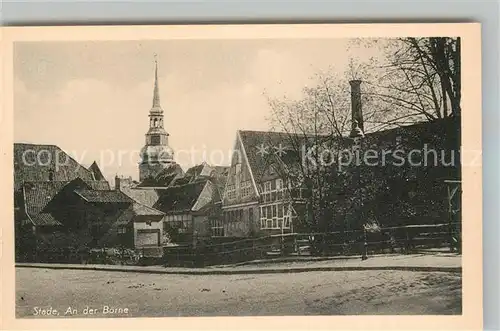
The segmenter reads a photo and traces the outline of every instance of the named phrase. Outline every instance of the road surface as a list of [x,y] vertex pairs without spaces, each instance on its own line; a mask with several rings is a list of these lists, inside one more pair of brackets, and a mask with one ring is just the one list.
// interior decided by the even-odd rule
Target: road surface
[[58,310],[55,317],[156,317],[179,316],[251,316],[386,314],[461,314],[461,273],[394,271],[357,271],[311,272],[283,274],[227,275],[164,275],[127,272],[117,272],[82,270],[58,270],[27,268],[16,268],[16,317],[46,318],[54,317],[54,310]]

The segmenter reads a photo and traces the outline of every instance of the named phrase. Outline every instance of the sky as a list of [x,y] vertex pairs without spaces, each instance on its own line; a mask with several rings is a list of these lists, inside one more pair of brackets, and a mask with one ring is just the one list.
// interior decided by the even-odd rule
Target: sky
[[107,179],[112,182],[116,174],[138,179],[138,154],[144,143],[149,123],[148,116],[152,104],[155,53],[158,60],[158,74],[161,104],[164,110],[166,131],[170,134],[169,143],[176,153],[176,160],[184,169],[204,161],[217,165],[229,165],[237,130],[269,130],[270,109],[264,92],[272,98],[300,98],[302,89],[313,82],[310,78],[319,71],[333,70],[341,73],[345,71],[352,56],[368,56],[350,47],[348,39],[315,39],[197,40],[182,40],[149,41],[29,42],[15,43],[14,51],[14,141],[57,145],[86,167],[96,160]]

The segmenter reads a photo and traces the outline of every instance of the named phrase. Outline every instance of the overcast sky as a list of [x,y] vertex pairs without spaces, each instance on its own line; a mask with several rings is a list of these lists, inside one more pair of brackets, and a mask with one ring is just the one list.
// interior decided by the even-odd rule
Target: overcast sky
[[[158,54],[161,104],[165,112],[165,128],[170,134],[170,145],[177,153],[176,160],[185,168],[204,160],[203,150],[209,163],[228,164],[237,129],[264,130],[269,128],[268,118],[270,114],[266,99],[262,94],[266,90],[271,97],[281,97],[286,94],[293,98],[298,98],[304,85],[311,84],[310,77],[319,71],[334,67],[339,73],[344,71],[353,52],[361,54],[349,48],[347,39],[317,39],[311,40],[210,40],[79,42],[41,42],[19,43],[15,45],[14,89],[14,138],[16,142],[58,145],[86,166],[96,160],[109,180],[117,174],[138,178],[138,152],[145,142],[144,135],[148,128],[148,114],[152,101],[154,73],[154,53]],[[194,156],[186,152],[195,149]]]

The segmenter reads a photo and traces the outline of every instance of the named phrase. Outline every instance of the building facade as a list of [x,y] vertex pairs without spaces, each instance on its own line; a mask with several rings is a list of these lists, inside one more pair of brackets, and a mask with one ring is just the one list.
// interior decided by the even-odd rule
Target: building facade
[[[243,237],[290,233],[294,231],[294,223],[306,218],[305,201],[306,192],[299,180],[292,182],[287,174],[292,171],[297,159],[292,156],[293,152],[287,143],[289,136],[281,133],[258,131],[238,131],[236,137],[232,159],[222,201],[224,236],[229,237]],[[289,153],[288,158],[277,156],[285,153]],[[274,150],[274,146],[281,146],[282,150]],[[296,135],[297,140],[303,138]]]

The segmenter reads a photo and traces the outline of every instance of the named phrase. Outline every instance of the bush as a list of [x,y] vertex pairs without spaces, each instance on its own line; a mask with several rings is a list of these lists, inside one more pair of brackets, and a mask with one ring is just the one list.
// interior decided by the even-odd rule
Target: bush
[[91,249],[87,263],[96,264],[101,264],[124,265],[136,265],[140,259],[140,255],[132,249],[117,247],[119,248],[109,248]]

